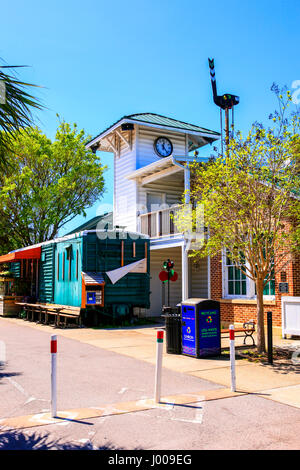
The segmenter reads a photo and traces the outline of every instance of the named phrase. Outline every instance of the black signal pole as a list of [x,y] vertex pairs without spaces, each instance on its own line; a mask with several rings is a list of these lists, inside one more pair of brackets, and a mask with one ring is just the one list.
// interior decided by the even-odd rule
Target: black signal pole
[[163,263],[163,268],[167,270],[168,276],[168,308],[170,305],[170,283],[171,271],[173,276],[174,272],[173,270],[174,264],[174,262],[169,259]]
[[229,108],[225,108],[225,134],[226,150],[226,154],[228,154],[229,138]]
[[267,329],[268,347],[268,362],[269,364],[273,364],[273,347],[272,328],[272,312],[270,311],[268,312],[267,313]]
[[[216,105],[220,107],[221,113],[220,111],[221,131],[221,141],[222,139],[222,110],[226,111],[225,112],[225,135],[226,151],[226,155],[228,155],[228,149],[230,137],[229,132],[229,110],[231,109],[239,103],[239,97],[230,93],[226,93],[222,95],[217,95],[217,89],[215,72],[214,63],[214,59],[208,59],[210,72],[211,81],[213,94],[213,100]],[[221,142],[222,150],[223,148],[222,144]]]

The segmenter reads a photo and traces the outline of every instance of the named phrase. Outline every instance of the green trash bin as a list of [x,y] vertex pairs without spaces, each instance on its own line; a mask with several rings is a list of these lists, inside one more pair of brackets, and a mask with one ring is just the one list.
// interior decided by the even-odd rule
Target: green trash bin
[[182,330],[181,323],[181,314],[179,313],[177,308],[168,307],[164,307],[162,316],[165,318],[166,336],[166,349],[167,353],[172,354],[181,354],[182,350],[181,331]]

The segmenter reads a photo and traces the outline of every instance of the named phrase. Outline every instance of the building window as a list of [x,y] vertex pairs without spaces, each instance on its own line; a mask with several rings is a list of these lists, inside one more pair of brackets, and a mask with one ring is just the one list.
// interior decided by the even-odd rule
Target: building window
[[[269,282],[264,286],[263,293],[264,296],[273,297],[275,296],[275,276],[273,271]],[[256,285],[255,287],[255,296],[256,294]]]
[[[225,298],[241,298],[256,299],[256,287],[255,282],[246,276],[233,262],[230,258],[228,249],[223,256],[223,285],[224,287],[223,294]],[[275,276],[273,271],[270,281],[265,285],[264,289],[263,294],[266,300],[273,300],[275,297]],[[247,262],[243,256],[241,256],[241,262],[240,266],[247,266]]]
[[227,251],[226,258],[227,282],[227,294],[235,296],[247,296],[247,278],[245,274],[241,272],[241,271],[232,261],[229,257]]
[[263,295],[274,296],[275,296],[275,279],[271,279],[266,285],[264,288],[263,293]]

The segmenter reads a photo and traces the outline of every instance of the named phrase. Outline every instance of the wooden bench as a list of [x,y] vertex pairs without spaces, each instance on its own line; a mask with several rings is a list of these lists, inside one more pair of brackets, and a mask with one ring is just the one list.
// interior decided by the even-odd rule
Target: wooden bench
[[73,319],[81,327],[81,317],[80,315],[81,311],[81,307],[77,307],[64,305],[52,304],[46,304],[42,306],[40,314],[40,319],[43,313],[45,317],[45,323],[47,324],[49,321],[49,316],[54,316],[54,323],[56,327],[60,327],[62,323],[60,318],[64,318],[63,326],[66,327],[68,319]]
[[80,312],[81,314],[81,307],[67,306],[61,306],[64,307],[58,311],[57,316],[57,326],[59,326],[61,317],[65,319],[64,320],[63,326],[66,327],[67,325],[67,320],[69,319],[73,319],[80,327],[82,326]]
[[[255,322],[252,320],[244,323],[242,328],[236,328],[234,329],[235,335],[235,337],[243,337],[244,339],[243,344],[246,345],[246,341],[248,337],[252,339],[252,344],[255,345],[255,341],[253,337],[253,333],[255,332]],[[224,338],[229,338],[229,336],[230,329],[221,329],[221,335],[225,334],[229,335]],[[244,333],[240,335],[236,335],[236,333]]]
[[[57,316],[62,307],[62,306],[57,305],[47,304],[43,304],[39,314],[39,322],[41,323],[48,324],[49,322],[49,316],[54,318],[54,325],[57,326]],[[42,318],[42,317],[44,317],[44,322]]]
[[40,314],[41,306],[40,304],[34,304],[23,302],[17,302],[16,305],[18,305],[23,306],[26,317],[25,319],[31,321],[35,321],[36,319],[37,314]]
[[68,319],[73,319],[81,327],[81,319],[80,315],[81,311],[81,307],[76,307],[63,305],[53,304],[31,304],[23,302],[17,304],[23,306],[26,316],[26,320],[35,321],[39,323],[49,324],[49,316],[54,318],[54,325],[58,328],[61,324],[61,317],[64,318],[63,326],[66,327]]

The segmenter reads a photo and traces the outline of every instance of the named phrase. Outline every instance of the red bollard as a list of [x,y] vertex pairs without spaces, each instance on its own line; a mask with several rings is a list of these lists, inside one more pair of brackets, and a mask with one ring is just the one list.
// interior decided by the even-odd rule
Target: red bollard
[[50,350],[51,354],[51,415],[52,417],[56,417],[57,411],[57,382],[56,378],[57,366],[56,362],[57,350],[57,336],[55,335],[51,335],[51,346]]

